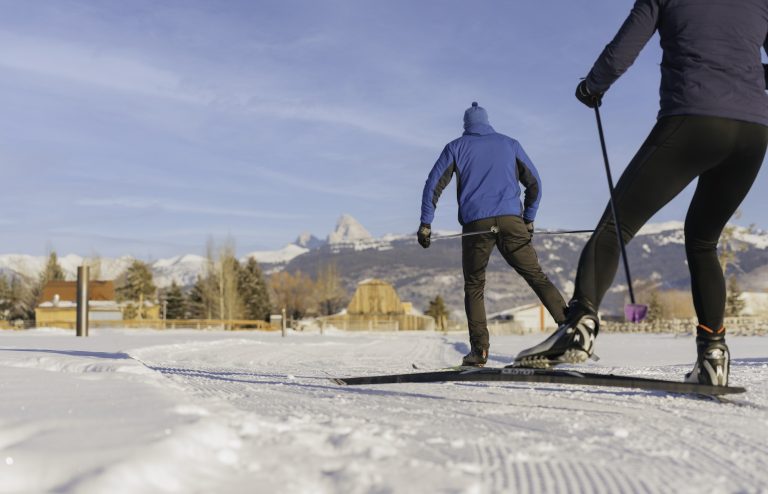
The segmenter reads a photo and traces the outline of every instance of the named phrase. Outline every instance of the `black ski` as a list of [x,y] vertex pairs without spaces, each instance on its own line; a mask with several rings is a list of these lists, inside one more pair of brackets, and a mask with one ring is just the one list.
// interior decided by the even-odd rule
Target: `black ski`
[[402,383],[422,383],[468,381],[504,381],[561,384],[570,385],[616,387],[675,393],[713,396],[728,394],[744,393],[746,388],[731,386],[725,387],[646,378],[641,377],[594,373],[569,370],[551,370],[527,368],[505,368],[486,367],[477,368],[398,374],[341,378],[333,378],[332,381],[340,385],[364,385]]

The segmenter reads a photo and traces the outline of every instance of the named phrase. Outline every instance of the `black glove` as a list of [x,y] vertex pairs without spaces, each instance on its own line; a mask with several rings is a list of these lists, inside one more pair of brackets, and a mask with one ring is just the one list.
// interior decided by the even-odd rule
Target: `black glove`
[[578,100],[585,105],[590,108],[600,107],[603,93],[591,93],[587,87],[586,80],[582,80],[578,85],[576,89],[575,95]]
[[427,224],[421,223],[419,228],[417,234],[418,243],[425,249],[429,247],[431,242],[431,225]]
[[534,222],[532,221],[526,221],[525,223],[529,234],[533,235],[534,231]]

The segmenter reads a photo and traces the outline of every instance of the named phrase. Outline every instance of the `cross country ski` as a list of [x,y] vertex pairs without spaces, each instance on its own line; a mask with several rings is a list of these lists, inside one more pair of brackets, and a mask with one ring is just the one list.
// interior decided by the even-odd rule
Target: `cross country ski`
[[549,370],[515,367],[483,367],[439,371],[352,377],[344,378],[332,378],[333,382],[340,385],[368,385],[406,383],[429,383],[471,381],[500,381],[555,384],[623,388],[662,392],[714,396],[747,392],[745,388],[733,386],[720,386],[646,378],[642,377],[594,373],[571,370]]

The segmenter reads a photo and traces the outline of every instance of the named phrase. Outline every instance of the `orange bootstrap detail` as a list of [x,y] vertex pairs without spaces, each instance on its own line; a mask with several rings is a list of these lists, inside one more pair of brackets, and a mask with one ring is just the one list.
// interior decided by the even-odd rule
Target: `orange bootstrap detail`
[[697,327],[711,334],[720,334],[725,332],[725,328],[724,326],[718,329],[719,330],[714,330],[705,325],[701,324],[700,323]]

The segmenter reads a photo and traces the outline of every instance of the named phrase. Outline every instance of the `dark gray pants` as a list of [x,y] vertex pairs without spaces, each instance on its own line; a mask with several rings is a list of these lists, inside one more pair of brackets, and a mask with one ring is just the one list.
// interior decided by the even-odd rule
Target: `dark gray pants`
[[565,319],[566,303],[558,290],[541,270],[535,250],[531,244],[532,238],[522,218],[517,216],[500,216],[476,221],[464,225],[463,233],[489,231],[492,226],[500,228],[497,234],[474,235],[462,238],[462,263],[464,276],[465,308],[468,321],[469,334],[472,347],[486,348],[490,345],[484,302],[484,292],[487,263],[495,245],[503,257],[512,268],[525,279],[557,323],[562,323]]

